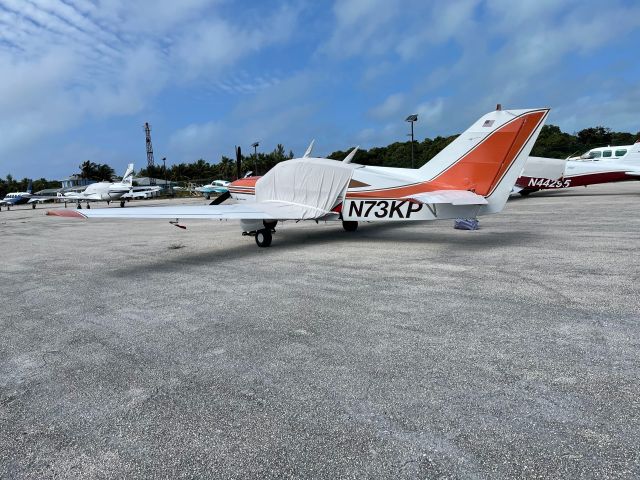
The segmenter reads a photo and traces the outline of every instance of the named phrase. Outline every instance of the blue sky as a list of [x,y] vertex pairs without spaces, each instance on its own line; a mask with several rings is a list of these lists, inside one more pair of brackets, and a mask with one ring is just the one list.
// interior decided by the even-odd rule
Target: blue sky
[[633,132],[640,130],[640,68],[636,59],[640,36],[640,5],[637,1],[547,0],[421,0],[266,1],[188,0],[0,0],[0,175],[61,178],[73,172],[84,159],[109,164],[120,171],[131,161],[139,168],[146,164],[143,123],[151,122],[156,161],[166,155],[169,164],[203,158],[216,163],[222,155],[232,156],[235,144],[245,148],[258,139],[261,150],[271,150],[279,142],[299,155],[315,137],[317,155],[359,144],[365,148],[406,139],[405,116],[417,112],[416,137],[456,134],[498,103],[514,108],[552,106],[551,122],[570,132],[596,124]]

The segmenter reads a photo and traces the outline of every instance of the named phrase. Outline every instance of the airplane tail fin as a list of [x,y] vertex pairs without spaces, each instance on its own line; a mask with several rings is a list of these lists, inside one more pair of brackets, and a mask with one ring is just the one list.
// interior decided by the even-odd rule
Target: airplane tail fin
[[489,201],[483,208],[483,213],[494,213],[502,210],[511,190],[527,159],[548,114],[548,109],[504,110],[498,109],[487,114],[482,117],[431,160],[418,170],[422,176],[429,181],[439,184],[445,189],[469,190],[483,196]]
[[127,184],[132,187],[133,181],[134,165],[135,164],[131,163],[127,165],[129,166],[128,167],[123,176],[122,181],[123,184]]
[[26,191],[28,194],[32,194],[33,193],[33,189],[32,180],[29,180],[28,185]]

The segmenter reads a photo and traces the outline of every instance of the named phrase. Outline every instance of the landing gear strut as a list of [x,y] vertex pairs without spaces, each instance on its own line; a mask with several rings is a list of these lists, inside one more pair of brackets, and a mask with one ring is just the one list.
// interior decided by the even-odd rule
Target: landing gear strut
[[358,226],[358,222],[356,221],[344,221],[343,219],[342,223],[343,229],[348,232],[352,232],[357,230]]

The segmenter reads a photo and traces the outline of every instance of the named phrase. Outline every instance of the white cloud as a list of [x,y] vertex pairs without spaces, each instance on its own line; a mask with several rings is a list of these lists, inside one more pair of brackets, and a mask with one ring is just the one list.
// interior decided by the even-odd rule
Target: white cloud
[[407,6],[398,0],[343,0],[335,2],[333,10],[335,17],[336,25],[330,39],[320,48],[331,55],[339,57],[348,57],[362,53],[375,54],[384,53],[388,50],[391,38],[385,31],[385,26],[389,25]]
[[[213,121],[187,125],[172,134],[170,140],[170,156],[178,161],[191,161],[207,152],[209,161],[217,161],[221,155],[233,156],[232,145],[242,145],[246,147],[254,141],[260,141],[262,150],[270,150],[278,143],[286,143],[285,147],[301,153],[309,142],[317,136],[317,123],[313,122],[315,113],[320,108],[319,101],[314,100],[314,93],[327,81],[326,76],[320,73],[302,73],[284,80],[268,89],[248,96],[239,101],[226,117],[224,122]],[[318,149],[327,148],[326,139],[318,138]]]
[[384,119],[394,116],[401,115],[401,111],[406,110],[406,95],[402,93],[395,93],[390,95],[380,104],[370,110],[370,115],[375,118]]
[[[133,2],[122,0],[102,0],[96,3],[83,0],[0,0],[0,100],[0,155],[5,156],[49,134],[62,132],[92,118],[107,118],[120,115],[130,115],[143,111],[157,95],[169,86],[191,81],[210,85],[222,79],[222,75],[245,58],[288,38],[296,21],[297,10],[283,7],[264,18],[234,23],[221,17],[217,9],[220,1],[196,0],[144,0]],[[278,82],[265,77],[260,81],[238,83],[232,86],[237,91],[255,91]]]

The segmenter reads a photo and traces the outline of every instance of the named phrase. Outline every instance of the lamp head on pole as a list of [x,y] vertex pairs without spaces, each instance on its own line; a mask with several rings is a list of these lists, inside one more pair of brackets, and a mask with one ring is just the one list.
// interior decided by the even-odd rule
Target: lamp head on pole
[[251,144],[251,147],[256,148],[259,146],[259,142],[255,142]]
[[412,114],[414,115],[410,115],[404,120],[412,123],[417,121],[418,119],[418,115],[416,114]]

